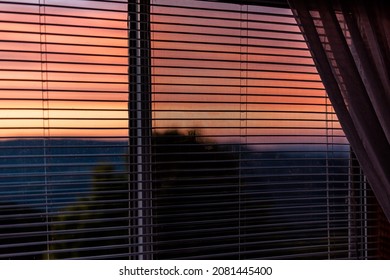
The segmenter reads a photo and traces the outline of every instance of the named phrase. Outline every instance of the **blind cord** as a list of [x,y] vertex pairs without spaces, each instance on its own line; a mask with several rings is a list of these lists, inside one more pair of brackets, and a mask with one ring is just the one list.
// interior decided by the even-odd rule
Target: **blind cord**
[[40,56],[42,91],[42,96],[43,132],[43,158],[44,178],[45,200],[45,210],[46,230],[47,252],[46,257],[50,260],[50,235],[49,212],[49,194],[48,190],[49,184],[48,185],[47,158],[47,139],[50,139],[50,124],[49,126],[50,119],[49,114],[48,77],[47,61],[46,28],[46,22],[45,18],[46,8],[45,6],[46,4],[45,0],[39,0],[39,21],[40,43],[40,48],[41,56]]

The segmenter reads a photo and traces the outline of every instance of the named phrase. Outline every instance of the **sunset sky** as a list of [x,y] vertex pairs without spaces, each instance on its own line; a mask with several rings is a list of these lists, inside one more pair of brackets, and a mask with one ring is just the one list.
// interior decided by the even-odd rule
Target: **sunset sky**
[[[153,128],[162,131],[173,128],[187,130],[196,129],[206,136],[220,137],[225,141],[242,141],[243,136],[246,142],[268,142],[283,143],[312,141],[321,143],[327,128],[335,127],[335,135],[342,135],[334,115],[325,115],[326,111],[332,110],[303,38],[289,10],[229,4],[166,0],[151,0],[152,58]],[[40,1],[25,0],[0,3],[0,128],[0,138],[5,139],[17,137],[126,137],[128,133],[128,52],[127,3],[73,0],[69,1],[52,0]],[[198,9],[172,8],[171,4],[194,7]],[[71,7],[82,7],[86,9],[75,9]]]

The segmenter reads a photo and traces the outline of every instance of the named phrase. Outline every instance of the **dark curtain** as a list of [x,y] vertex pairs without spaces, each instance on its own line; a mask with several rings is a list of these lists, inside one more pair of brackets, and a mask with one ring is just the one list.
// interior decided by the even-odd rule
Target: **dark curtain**
[[324,0],[289,0],[290,5],[303,31],[328,94],[345,133],[376,196],[378,201],[387,217],[390,221],[390,0],[340,0],[336,1]]

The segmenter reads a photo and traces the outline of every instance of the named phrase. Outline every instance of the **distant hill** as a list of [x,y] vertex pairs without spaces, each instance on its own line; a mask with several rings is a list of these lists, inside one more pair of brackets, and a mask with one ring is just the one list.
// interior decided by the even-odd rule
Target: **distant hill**
[[[30,203],[34,208],[43,203],[43,197],[46,191],[45,186],[49,187],[53,208],[57,207],[57,203],[66,203],[75,200],[71,192],[77,192],[78,196],[83,192],[87,193],[90,191],[95,168],[101,164],[112,165],[118,173],[126,170],[127,142],[69,139],[65,138],[52,140],[34,139],[20,139],[0,142],[0,201]],[[314,152],[256,151],[240,145],[230,145],[214,144],[221,149],[235,153],[240,152],[240,176],[248,192],[266,190],[276,184],[281,191],[284,181],[289,189],[294,185],[299,188],[310,182],[316,184],[323,185],[327,180],[325,173],[330,171],[324,169],[329,167],[332,174],[347,174],[348,163],[344,162],[348,159],[348,153],[341,151],[333,153],[329,159],[325,151]],[[157,160],[164,161],[161,157]]]
[[127,147],[125,142],[110,142],[91,140],[63,139],[50,140],[36,139],[19,139],[0,142],[0,201],[29,203],[33,207],[41,208],[44,202],[45,186],[48,186],[52,196],[51,196],[53,208],[61,207],[60,203],[66,203],[74,200],[74,195],[66,193],[78,192],[77,193],[90,191],[93,175],[93,171],[98,165],[105,164],[109,164],[116,167],[118,171],[124,170],[125,158]]

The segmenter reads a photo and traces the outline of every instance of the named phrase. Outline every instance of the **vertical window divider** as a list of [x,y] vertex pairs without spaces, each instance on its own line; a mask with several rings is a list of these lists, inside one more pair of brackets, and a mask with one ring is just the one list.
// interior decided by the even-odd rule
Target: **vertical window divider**
[[129,137],[129,160],[130,176],[129,180],[130,202],[130,237],[133,244],[138,244],[135,246],[131,246],[135,252],[135,258],[142,259],[151,259],[153,250],[152,247],[152,216],[151,193],[152,189],[151,166],[151,138],[152,134],[151,113],[151,91],[150,30],[150,9],[149,0],[128,1],[129,25]]

